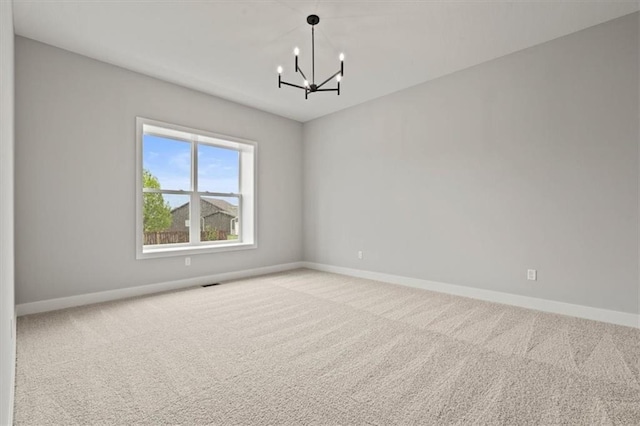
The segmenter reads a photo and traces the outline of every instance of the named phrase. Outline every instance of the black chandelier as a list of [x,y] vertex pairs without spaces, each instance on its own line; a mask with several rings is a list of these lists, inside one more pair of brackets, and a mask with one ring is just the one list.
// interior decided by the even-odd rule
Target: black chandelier
[[[314,27],[319,23],[320,19],[317,15],[309,15],[307,18],[307,23],[311,25],[312,39],[312,68],[311,81],[309,81],[302,69],[299,67],[298,58],[300,52],[297,46],[294,50],[295,60],[295,71],[300,73],[304,80],[303,86],[282,81],[282,74],[283,70],[282,66],[278,66],[278,87],[280,88],[285,85],[305,90],[305,99],[308,99],[309,93],[335,91],[340,96],[340,82],[343,76],[344,66],[344,55],[342,52],[339,56],[340,62],[340,69],[320,84],[315,84],[315,50]],[[321,88],[327,83],[335,77],[337,81],[337,88]]]

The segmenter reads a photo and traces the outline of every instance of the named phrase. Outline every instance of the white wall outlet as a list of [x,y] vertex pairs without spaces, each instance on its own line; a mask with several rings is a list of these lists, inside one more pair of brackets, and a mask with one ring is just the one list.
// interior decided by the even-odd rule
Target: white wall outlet
[[191,258],[189,257],[185,257],[185,266],[190,266],[191,264]]
[[527,279],[529,280],[536,281],[537,279],[537,270],[532,269],[528,269],[530,270],[527,270]]
[[358,259],[363,259],[363,251],[358,251],[357,253]]

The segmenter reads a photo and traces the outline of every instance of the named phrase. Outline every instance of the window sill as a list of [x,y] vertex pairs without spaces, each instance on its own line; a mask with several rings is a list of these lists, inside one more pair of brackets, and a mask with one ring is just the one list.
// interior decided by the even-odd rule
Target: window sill
[[195,246],[168,247],[148,248],[144,248],[142,252],[138,252],[135,259],[144,259],[168,257],[176,257],[188,255],[192,255],[213,253],[233,251],[253,249],[257,248],[257,243],[231,243],[229,244]]

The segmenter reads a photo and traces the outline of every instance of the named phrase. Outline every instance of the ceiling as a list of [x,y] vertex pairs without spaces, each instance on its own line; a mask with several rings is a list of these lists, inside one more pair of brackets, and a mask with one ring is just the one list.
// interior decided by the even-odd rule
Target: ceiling
[[[142,1],[104,0],[48,1],[14,0],[14,22],[16,34],[158,78],[303,122],[607,21],[639,10],[638,1],[548,0],[528,1],[444,0],[434,1],[400,0],[378,1],[188,1]],[[300,62],[306,73],[310,73],[310,27],[306,22],[306,15],[317,13],[321,20],[316,29],[316,82],[322,81],[339,68],[338,53],[345,52],[345,74],[339,97],[334,92],[313,94],[305,101],[303,91],[277,85],[277,65],[284,66],[284,79],[301,83],[301,78],[293,74],[293,46],[301,49]]]

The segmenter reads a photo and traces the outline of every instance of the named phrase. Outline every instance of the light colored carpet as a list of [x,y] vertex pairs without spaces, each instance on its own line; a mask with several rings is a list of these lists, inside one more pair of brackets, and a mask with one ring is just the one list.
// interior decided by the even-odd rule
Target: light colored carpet
[[18,318],[18,359],[15,416],[16,424],[154,424],[372,424],[513,424],[640,425],[640,330],[539,312],[304,269],[205,288],[192,289]]

